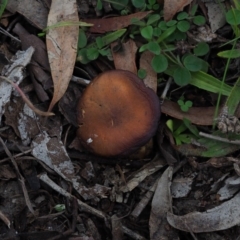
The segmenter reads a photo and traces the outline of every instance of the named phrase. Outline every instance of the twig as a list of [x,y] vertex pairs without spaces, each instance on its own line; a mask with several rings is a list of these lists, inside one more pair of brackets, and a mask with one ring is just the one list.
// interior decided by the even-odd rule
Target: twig
[[[29,153],[31,153],[32,149],[29,149],[13,156],[15,158],[17,158]],[[0,160],[0,164],[5,162],[9,160],[11,158],[9,157],[7,158],[3,158],[5,159]]]
[[0,32],[7,36],[8,36],[18,42],[21,43],[21,41],[17,38],[12,35],[4,29],[1,27],[0,28]]
[[[39,175],[39,179],[45,183],[49,186],[54,190],[60,194],[64,196],[70,200],[75,197],[68,192],[62,188],[60,187],[54,182],[50,179],[46,173],[44,173]],[[77,200],[78,206],[79,206],[81,210],[92,214],[102,219],[107,220],[107,216],[102,212],[90,206],[78,199]]]
[[86,79],[74,76],[72,76],[71,81],[75,82],[81,85],[86,86],[90,84],[91,82],[91,81]]
[[167,82],[163,91],[160,98],[161,104],[163,103],[165,98],[166,98],[167,93],[170,87],[172,82],[172,78],[170,77]]
[[122,228],[124,233],[129,236],[133,239],[140,240],[146,240],[146,238],[135,232],[134,232],[130,229],[123,225]]
[[240,145],[240,140],[229,140],[229,139],[218,136],[217,136],[210,134],[202,132],[199,132],[199,135],[204,137],[218,141],[225,142],[225,143],[229,143],[237,145]]
[[151,200],[154,193],[156,189],[158,181],[160,180],[158,178],[151,187],[144,195],[141,200],[136,206],[132,212],[130,216],[134,218],[135,219],[137,219],[142,212],[145,208],[149,202]]
[[33,215],[34,215],[34,211],[32,207],[32,204],[31,204],[29,196],[25,185],[25,181],[19,170],[18,166],[14,158],[6,146],[2,138],[0,136],[0,141],[3,146],[6,153],[11,160],[12,163],[17,173],[19,182],[21,183],[21,185],[25,200],[26,204],[28,207],[28,208]]
[[0,79],[2,79],[10,83],[18,92],[21,96],[24,101],[28,106],[31,109],[37,114],[41,116],[46,116],[46,117],[55,115],[54,113],[50,112],[45,112],[40,110],[35,107],[27,97],[24,92],[20,89],[18,85],[9,79],[3,76],[0,76]]

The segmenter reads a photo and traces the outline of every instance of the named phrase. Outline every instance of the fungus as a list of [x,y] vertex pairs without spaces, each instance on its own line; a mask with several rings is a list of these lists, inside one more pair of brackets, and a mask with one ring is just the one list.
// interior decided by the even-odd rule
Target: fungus
[[125,156],[134,152],[149,141],[153,136],[157,129],[160,116],[160,104],[157,96],[153,90],[145,86],[142,80],[132,73],[128,71],[120,70],[111,70],[103,73],[96,77],[86,88],[78,103],[77,116],[79,127],[77,135],[84,147],[88,150],[98,155],[108,157],[121,156]]

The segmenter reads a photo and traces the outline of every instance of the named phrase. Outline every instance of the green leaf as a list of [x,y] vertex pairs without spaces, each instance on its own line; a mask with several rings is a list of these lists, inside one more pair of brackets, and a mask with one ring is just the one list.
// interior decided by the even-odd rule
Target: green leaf
[[196,13],[198,6],[197,4],[194,4],[190,10],[190,13],[189,11],[190,16],[194,16]]
[[230,9],[226,14],[226,21],[231,25],[236,26],[240,24],[240,10],[236,9]]
[[167,127],[171,130],[172,133],[174,129],[173,128],[173,121],[174,120],[170,119],[166,122]]
[[103,56],[111,56],[111,50],[109,48],[105,49],[107,48],[98,50],[99,54],[101,54]]
[[138,76],[140,79],[144,79],[146,77],[147,73],[148,72],[144,69],[139,69],[138,72]]
[[117,1],[111,1],[111,4],[113,8],[117,10],[121,10],[125,8],[126,8],[126,7],[128,4],[129,0],[121,0],[120,2],[116,0]]
[[[232,87],[224,83],[223,86],[222,85],[222,82],[218,79],[207,73],[199,71],[200,72],[193,72],[191,73],[192,77],[190,83],[191,84],[201,89],[203,89],[210,92],[217,93],[217,94],[221,92],[223,95],[228,96],[230,94]],[[222,87],[221,89],[221,85]]]
[[156,10],[155,11],[159,9],[160,7],[160,5],[159,4],[155,4],[152,6],[152,10]]
[[181,41],[186,39],[187,38],[187,34],[178,30],[177,28],[176,30],[167,40],[171,42],[176,40],[177,41]]
[[179,145],[183,143],[190,143],[191,142],[191,138],[194,138],[190,135],[192,134],[180,134],[177,139],[178,139],[178,143],[176,140],[176,145]]
[[98,10],[102,10],[103,4],[102,6],[102,1],[101,0],[97,0],[96,10],[97,9]]
[[231,50],[228,50],[220,52],[217,54],[219,57],[228,58],[232,59],[239,58],[240,56],[240,49],[235,49]]
[[147,21],[147,25],[150,25],[154,23],[160,19],[160,15],[158,14],[153,14],[151,15],[150,15]]
[[175,83],[179,85],[180,86],[184,86],[188,84],[189,84],[189,83],[191,79],[191,74],[188,69],[184,68],[185,67],[178,66],[174,71],[173,76]]
[[154,5],[156,2],[156,0],[148,0],[148,2],[150,5]]
[[191,133],[197,137],[199,137],[199,133],[198,128],[194,125],[192,125],[189,119],[183,118],[182,120],[184,124],[188,129],[188,131],[189,129]]
[[143,28],[140,30],[141,35],[146,39],[151,39],[153,34],[153,27],[151,26],[147,26]]
[[190,23],[188,21],[184,20],[183,21],[179,21],[177,25],[178,30],[182,32],[187,32],[190,28]]
[[47,27],[42,30],[44,32],[46,32],[51,29],[63,27],[68,26],[72,26],[87,27],[93,26],[93,24],[80,21],[77,22],[73,21],[61,21],[57,23]]
[[175,20],[171,20],[167,22],[166,25],[168,27],[170,27],[176,25],[177,21]]
[[240,76],[235,83],[230,94],[228,98],[227,97],[226,105],[228,108],[228,114],[230,115],[234,115],[235,112],[239,104],[240,100]]
[[166,57],[163,55],[162,54],[154,56],[151,62],[151,65],[155,72],[158,73],[164,72],[167,69],[168,65],[168,61]]
[[153,53],[157,55],[159,55],[161,50],[159,44],[156,42],[149,42],[148,45],[148,50]]
[[205,60],[200,59],[202,62],[202,67],[200,71],[206,72],[207,74],[209,66],[208,62],[204,61]]
[[153,29],[153,36],[158,37],[161,35],[162,31],[159,27],[157,27]]
[[208,44],[204,42],[199,42],[201,43],[198,43],[196,47],[195,47],[193,51],[196,56],[202,56],[206,55],[209,51],[209,46]]
[[148,44],[146,44],[142,45],[139,49],[139,52],[143,52],[147,50],[148,48]]
[[[198,72],[192,72],[191,75],[191,79],[189,84],[190,84],[206,91],[219,94],[220,93],[224,95],[225,96],[229,96],[231,91],[232,87],[224,83],[222,86],[222,82],[218,79],[207,73],[200,71]],[[165,72],[168,75],[173,77],[174,72],[178,65],[174,64],[170,64],[172,65],[169,65]]]
[[199,15],[197,17],[196,15],[193,19],[193,23],[198,26],[201,26],[205,24],[206,20],[203,16]]
[[186,105],[184,105],[180,107],[183,112],[187,112],[189,109],[190,108]]
[[104,47],[104,43],[102,38],[100,37],[98,37],[95,39],[98,49],[100,49]]
[[130,21],[132,25],[142,26],[142,27],[146,25],[147,24],[143,21],[141,21],[137,18],[132,18]]
[[2,0],[0,4],[0,18],[1,18],[4,11],[7,5],[8,1],[9,0]]
[[197,57],[193,55],[189,55],[185,57],[183,61],[184,66],[189,70],[193,72],[196,72],[201,70],[202,66],[202,60]]
[[224,157],[229,154],[239,149],[239,145],[235,145],[230,143],[226,143],[210,139],[205,138],[201,138],[197,140],[204,148],[202,147],[192,146],[192,144],[186,144],[180,145],[176,148],[180,153],[186,156],[198,156],[210,158],[211,157]]
[[[104,47],[117,40],[126,32],[126,29],[121,29],[119,30],[118,30],[114,32],[109,33],[104,36],[102,36],[103,46]],[[97,45],[95,41],[94,43],[92,43],[88,45],[87,44],[87,48],[97,48]]]
[[61,212],[65,210],[66,209],[64,204],[58,204],[54,206],[54,208],[57,212]]
[[165,21],[160,21],[162,22],[159,22],[158,26],[160,29],[164,31],[168,29],[168,28]]
[[86,64],[90,62],[90,61],[87,56],[87,49],[86,48],[82,48],[84,49],[80,49],[78,52],[78,55],[77,60],[81,62],[82,64]]
[[192,107],[193,104],[192,101],[188,100],[185,102],[185,105],[189,107],[189,108]]
[[87,58],[90,60],[94,60],[98,58],[99,54],[98,49],[96,48],[89,48],[88,47],[87,51],[86,55],[87,53]]
[[179,135],[184,132],[187,128],[181,121],[177,121],[174,127],[175,127],[174,134],[175,136]]
[[174,26],[173,26],[169,28],[165,31],[163,33],[158,39],[157,42],[160,43],[161,42],[168,37],[173,34],[176,29],[176,25]]
[[87,45],[87,38],[85,33],[84,30],[80,29],[79,32],[78,45],[78,49],[83,48]]
[[184,101],[180,99],[180,100],[177,101],[177,102],[179,106],[183,106],[184,105]]
[[177,19],[180,21],[181,20],[187,19],[189,15],[188,14],[187,12],[181,12],[177,15]]
[[144,7],[145,3],[145,0],[132,0],[132,3],[135,8],[140,8]]

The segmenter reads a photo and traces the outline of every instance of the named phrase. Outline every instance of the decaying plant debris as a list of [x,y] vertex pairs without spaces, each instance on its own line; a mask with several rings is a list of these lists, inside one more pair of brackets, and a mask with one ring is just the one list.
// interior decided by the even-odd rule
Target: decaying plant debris
[[[211,239],[232,240],[239,239],[240,210],[239,206],[240,190],[239,127],[239,95],[240,87],[239,64],[240,6],[238,1],[154,0],[130,1],[50,0],[7,0],[0,3],[0,40],[0,191],[0,239],[9,240],[67,239],[71,240],[130,239],[172,240],[183,239]],[[79,127],[77,105],[86,88],[100,73],[119,68],[136,74],[158,99],[162,114],[155,133],[148,142],[132,154],[104,157],[89,152],[85,146],[92,141],[82,144],[76,134]],[[174,34],[180,38],[171,41]],[[94,100],[93,104],[101,104]]]

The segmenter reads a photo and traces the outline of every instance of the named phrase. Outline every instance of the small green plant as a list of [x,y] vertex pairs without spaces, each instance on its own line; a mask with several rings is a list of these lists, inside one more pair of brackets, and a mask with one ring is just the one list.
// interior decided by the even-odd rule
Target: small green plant
[[144,69],[139,69],[138,72],[138,77],[142,79],[144,79],[146,77],[147,73],[148,72]]
[[185,119],[181,120],[183,121],[173,119],[169,119],[166,123],[167,127],[169,128],[172,133],[176,143],[176,145],[180,145],[186,143],[190,143],[191,141],[191,139],[196,139],[198,136],[198,131],[196,127],[192,125],[191,124],[189,120]]
[[65,210],[65,205],[63,204],[58,204],[54,206],[54,208],[57,212],[61,212]]
[[182,98],[177,101],[177,102],[180,107],[180,109],[184,112],[188,112],[190,108],[191,108],[193,104],[192,101],[189,100],[185,101],[184,102],[184,98]]
[[203,42],[199,43],[194,46],[189,47],[187,52],[183,54],[178,54],[178,49],[174,42],[183,40],[187,37],[186,33],[190,28],[190,24],[193,23],[199,26],[205,23],[205,18],[201,16],[195,16],[197,5],[194,5],[189,14],[186,12],[180,12],[175,19],[167,22],[164,21],[162,14],[155,13],[149,14],[146,20],[131,19],[131,22],[134,27],[130,36],[133,40],[137,35],[141,35],[145,43],[139,48],[139,52],[149,51],[154,54],[151,64],[152,68],[156,73],[160,73],[164,72],[168,69],[170,64],[174,64],[175,68],[172,75],[175,82],[180,86],[184,86],[190,83],[192,76],[192,72],[204,71],[208,71],[208,64],[203,59],[199,58],[207,54],[209,50],[208,44]]
[[[195,14],[198,8],[195,4],[189,12],[182,12],[178,13],[175,19],[167,22],[163,20],[163,12],[158,9],[155,5],[160,6],[156,0],[133,0],[117,2],[114,0],[104,0],[109,2],[113,7],[119,11],[132,9],[136,8],[142,11],[148,9],[155,10],[143,20],[135,18],[131,19],[131,26],[129,29],[129,37],[134,39],[141,36],[142,44],[139,49],[139,52],[149,51],[153,53],[153,57],[151,61],[151,66],[156,73],[165,73],[171,75],[178,86],[184,86],[192,82],[194,73],[207,72],[209,64],[200,58],[209,52],[209,47],[207,43],[203,42],[198,43],[194,46],[188,45],[187,50],[179,49],[179,46],[175,43],[182,42],[187,38],[187,32],[192,24],[199,26],[205,23],[205,17]],[[112,42],[119,39],[124,33],[119,30],[113,33],[109,33],[104,36],[96,38],[95,42],[88,44],[87,38],[84,31],[80,31],[79,38],[78,61],[85,64],[93,60],[97,59],[99,55],[106,56],[110,59],[111,57],[111,53],[108,45]],[[144,78],[147,73],[142,70],[138,72],[139,77]],[[102,2],[103,0],[98,0]],[[170,71],[169,69],[174,69]]]
[[[232,27],[237,38],[234,39],[234,42],[236,42],[238,38],[239,40],[240,34],[240,30],[238,26],[240,23],[240,9],[235,8],[231,8],[226,14],[226,19],[227,23],[229,23]],[[231,48],[231,50],[226,50],[218,53],[218,56],[223,58],[232,59],[239,58],[240,56],[240,51],[239,49]],[[232,41],[231,41],[227,43],[230,44],[232,44]],[[221,46],[225,46],[227,44],[225,44]]]
[[149,1],[141,0],[131,0],[132,4],[135,8],[140,9],[143,11],[148,10],[155,10],[155,11],[159,9],[159,5],[156,0],[147,0]]
[[[236,0],[234,0],[235,8],[230,9],[226,14],[226,20],[231,26],[235,35],[235,38],[224,45],[229,44],[231,45],[231,49],[229,50],[218,53],[218,56],[227,58],[226,64],[222,80],[221,84],[221,88],[223,87],[227,74],[231,59],[240,57],[239,56],[239,51],[240,50],[236,49],[237,41],[240,37],[240,30],[239,26],[240,20],[239,22],[240,12],[240,5],[238,1]],[[222,93],[220,92],[218,96],[217,102],[217,106],[215,111],[214,118],[216,119],[218,112],[219,107]],[[212,126],[215,127],[215,125]],[[230,93],[230,95],[229,98],[231,95]],[[227,106],[230,107],[232,106]]]
[[87,38],[85,32],[81,29],[79,33],[78,48],[78,55],[77,60],[84,64],[86,64],[90,62],[91,61],[95,60],[100,56],[98,55],[106,56],[110,58],[111,58],[111,52],[109,46],[109,44],[119,39],[126,31],[126,29],[122,29],[111,33],[106,34],[106,35],[101,37],[97,37],[93,43],[87,44]]

